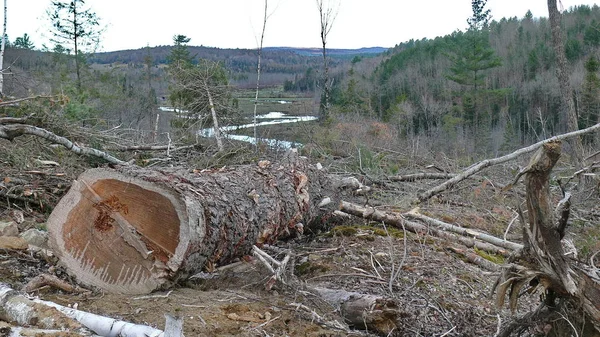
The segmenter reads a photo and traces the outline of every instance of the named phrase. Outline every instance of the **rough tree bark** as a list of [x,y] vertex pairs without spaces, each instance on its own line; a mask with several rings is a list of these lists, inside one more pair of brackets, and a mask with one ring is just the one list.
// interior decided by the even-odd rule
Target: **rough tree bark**
[[116,169],[92,169],[83,173],[55,208],[47,221],[51,246],[63,265],[84,284],[96,286],[112,292],[131,294],[143,294],[170,284],[204,269],[209,270],[249,253],[253,244],[271,243],[279,238],[304,232],[304,228],[322,212],[324,199],[330,197],[329,207],[335,207],[337,200],[335,182],[322,170],[307,163],[292,152],[286,161],[276,165],[265,161],[255,165],[191,172],[185,169],[162,171],[123,166]]

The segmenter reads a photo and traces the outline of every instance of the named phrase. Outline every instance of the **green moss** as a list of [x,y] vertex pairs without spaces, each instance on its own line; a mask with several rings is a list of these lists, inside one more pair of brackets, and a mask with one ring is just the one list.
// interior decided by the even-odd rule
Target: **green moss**
[[387,231],[386,233],[386,229],[380,227],[368,226],[360,226],[362,227],[366,227],[363,229],[368,229],[373,231],[374,234],[380,236],[385,237],[390,236],[394,238],[402,238],[405,236],[404,235],[403,231],[398,229],[394,227],[387,227]]
[[358,229],[354,226],[349,226],[343,225],[341,226],[337,226],[331,229],[330,234],[332,236],[353,236],[357,234],[358,233]]
[[328,266],[316,263],[309,261],[308,261],[296,266],[295,271],[296,275],[300,276],[321,272],[326,272],[330,269]]
[[475,247],[474,249],[476,254],[487,260],[492,262],[496,264],[503,264],[504,262],[504,257],[501,255],[488,253]]
[[[367,233],[372,234],[376,236],[387,237],[388,235],[394,238],[401,238],[405,237],[403,231],[393,227],[387,227],[387,231],[383,228],[377,226],[367,225],[356,225],[350,226],[344,225],[334,227],[330,232],[330,236],[355,236],[360,233]],[[375,240],[374,239],[366,239],[371,241]]]

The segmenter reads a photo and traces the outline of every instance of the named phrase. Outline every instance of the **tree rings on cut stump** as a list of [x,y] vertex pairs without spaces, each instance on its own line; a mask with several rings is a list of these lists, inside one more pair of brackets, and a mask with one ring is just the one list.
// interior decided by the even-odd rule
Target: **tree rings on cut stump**
[[53,211],[48,221],[48,228],[50,235],[50,243],[61,262],[79,281],[113,292],[132,294],[143,294],[162,287],[179,268],[189,242],[189,227],[180,225],[194,218],[198,224],[198,216],[187,214],[185,203],[171,188],[105,169],[95,169],[84,172]]

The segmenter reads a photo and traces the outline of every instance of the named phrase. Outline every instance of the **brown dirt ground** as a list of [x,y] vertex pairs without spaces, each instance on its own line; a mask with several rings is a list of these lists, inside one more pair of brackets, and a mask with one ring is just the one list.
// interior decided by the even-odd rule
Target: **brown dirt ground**
[[[385,236],[380,226],[356,219],[351,226],[336,227],[331,231],[312,238],[283,244],[295,253],[295,274],[309,285],[387,296],[398,301],[402,319],[398,323],[398,329],[391,335],[400,336],[425,336],[440,335],[449,331],[448,336],[473,336],[492,335],[496,328],[497,318],[493,300],[487,297],[496,275],[464,261],[446,249],[448,244],[435,238],[409,233],[405,235],[399,230],[389,229],[390,236]],[[169,292],[156,293],[146,297],[125,296],[96,292],[91,295],[73,295],[47,288],[36,293],[39,297],[65,305],[78,304],[78,309],[164,329],[164,313],[184,318],[184,332],[186,336],[344,336],[349,334],[327,325],[319,324],[309,312],[297,308],[293,303],[303,304],[328,320],[342,321],[335,309],[321,300],[298,289],[279,284],[269,291],[263,286],[270,274],[256,261],[240,262],[238,266],[209,280],[188,281]],[[1,268],[0,279],[18,289],[29,279],[48,270],[51,264],[32,253],[0,252],[0,264],[12,268]],[[390,292],[389,281],[392,268],[400,268],[397,281]],[[353,335],[369,335],[364,331],[356,331]],[[65,279],[69,278],[58,270],[57,274]]]

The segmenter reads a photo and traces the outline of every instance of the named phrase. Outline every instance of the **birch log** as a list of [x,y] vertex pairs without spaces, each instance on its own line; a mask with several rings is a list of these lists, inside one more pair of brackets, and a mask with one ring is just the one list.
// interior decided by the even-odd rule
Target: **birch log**
[[[211,271],[215,267],[232,261],[250,252],[253,244],[271,243],[281,237],[302,233],[307,225],[322,212],[319,203],[327,197],[335,199],[334,182],[325,172],[292,155],[281,164],[272,164],[265,161],[255,165],[199,171],[180,169],[154,170],[125,166],[114,169],[91,169],[82,174],[52,212],[48,221],[49,241],[60,261],[81,283],[99,287],[107,291],[128,294],[144,294],[159,288],[167,287],[178,280],[203,270]],[[336,203],[332,202],[328,207],[335,207]]]

